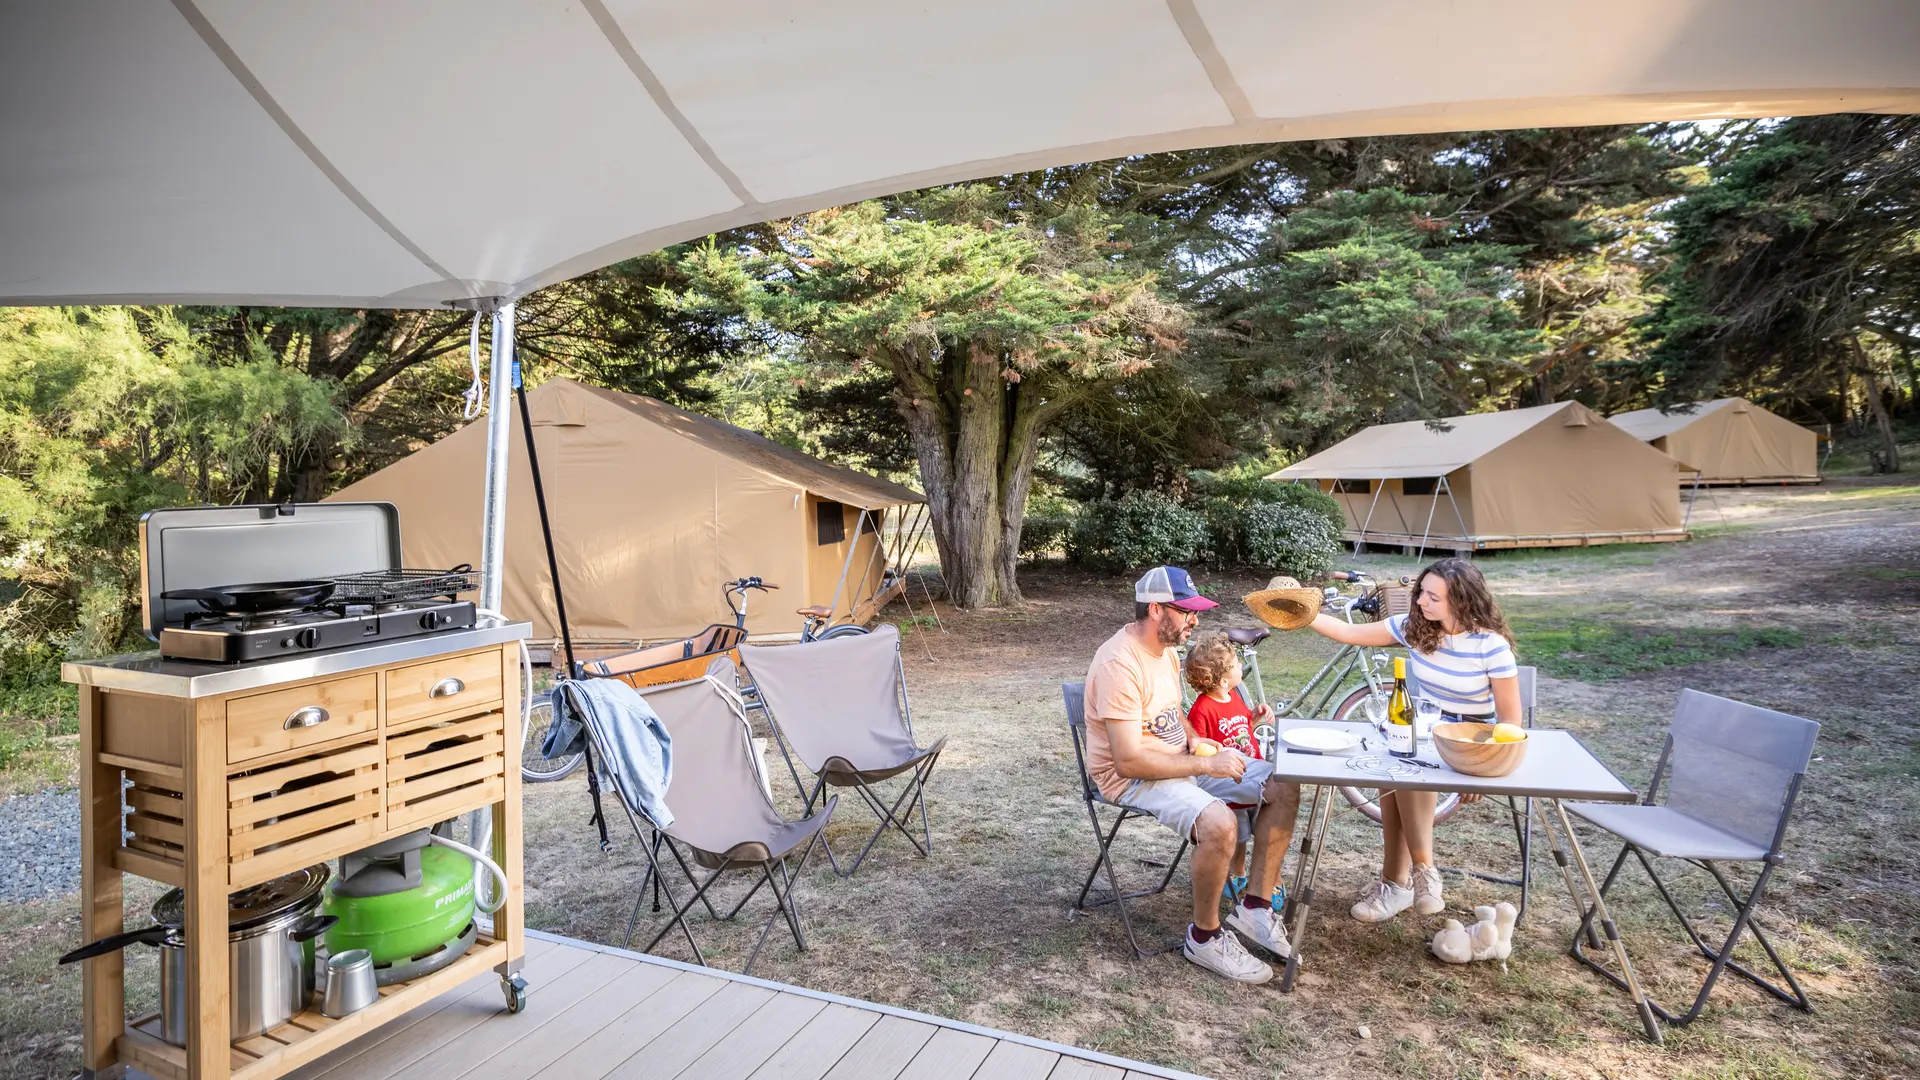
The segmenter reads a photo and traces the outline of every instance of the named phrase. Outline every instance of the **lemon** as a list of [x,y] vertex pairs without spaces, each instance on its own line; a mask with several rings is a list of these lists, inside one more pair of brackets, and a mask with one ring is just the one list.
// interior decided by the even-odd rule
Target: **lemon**
[[1519,726],[1509,723],[1496,724],[1493,730],[1493,741],[1499,743],[1508,743],[1521,741],[1526,738],[1526,731]]
[[1210,743],[1195,743],[1192,748],[1192,752],[1194,756],[1215,756],[1218,752],[1218,748]]

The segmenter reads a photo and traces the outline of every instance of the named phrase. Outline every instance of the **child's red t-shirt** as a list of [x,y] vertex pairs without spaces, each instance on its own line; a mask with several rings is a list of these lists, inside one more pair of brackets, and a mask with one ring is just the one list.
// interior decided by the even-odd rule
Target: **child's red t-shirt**
[[1214,740],[1253,759],[1263,759],[1258,744],[1252,737],[1252,709],[1248,706],[1237,686],[1225,702],[1219,701],[1204,693],[1197,696],[1188,713],[1189,723],[1198,735]]

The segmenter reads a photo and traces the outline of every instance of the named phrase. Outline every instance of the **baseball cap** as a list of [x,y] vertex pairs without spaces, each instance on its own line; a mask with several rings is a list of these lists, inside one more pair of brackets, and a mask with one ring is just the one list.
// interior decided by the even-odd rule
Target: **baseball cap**
[[1135,601],[1141,603],[1163,603],[1191,613],[1204,611],[1218,606],[1216,602],[1198,594],[1187,571],[1179,567],[1159,566],[1150,570],[1135,583]]

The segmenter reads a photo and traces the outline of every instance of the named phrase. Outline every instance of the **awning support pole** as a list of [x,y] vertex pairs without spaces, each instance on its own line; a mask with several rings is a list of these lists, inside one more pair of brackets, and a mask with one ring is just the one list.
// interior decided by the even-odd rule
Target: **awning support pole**
[[[838,602],[844,588],[859,541],[859,537],[870,512],[863,507],[856,522],[855,529],[849,543],[849,550],[843,562],[843,567],[829,606],[834,615],[830,617],[837,618]],[[852,614],[854,604],[850,598],[848,615]]]
[[502,615],[506,500],[511,431],[510,420],[510,402],[514,380],[514,303],[492,306],[492,345],[482,543],[480,609]]
[[1683,516],[1683,530],[1689,528],[1691,515],[1701,484],[1701,472],[1696,469],[1694,482],[1690,489],[1685,512]]
[[[502,617],[506,501],[511,429],[509,400],[516,378],[513,340],[515,305],[487,303],[483,309],[492,311],[492,339],[481,565],[480,609]],[[492,814],[489,808],[468,814],[468,841],[475,849],[488,850],[491,844]],[[490,875],[483,867],[475,866],[475,892],[491,886]],[[508,738],[520,739],[524,733],[510,729]],[[485,928],[492,929],[490,918]]]
[[[1429,514],[1416,557],[1416,561],[1423,557],[1426,543],[1430,540],[1432,524],[1438,501],[1438,491],[1436,491],[1430,504]],[[1450,488],[1447,483],[1447,477],[1443,476],[1438,479],[1439,486],[1447,489],[1450,499],[1451,497]]]
[[[1370,481],[1369,483],[1379,485],[1374,488],[1368,514],[1362,524],[1359,537],[1355,542],[1354,554],[1359,555],[1364,547],[1365,539],[1381,491],[1384,487],[1385,479]],[[1337,487],[1340,481],[1335,481]]]

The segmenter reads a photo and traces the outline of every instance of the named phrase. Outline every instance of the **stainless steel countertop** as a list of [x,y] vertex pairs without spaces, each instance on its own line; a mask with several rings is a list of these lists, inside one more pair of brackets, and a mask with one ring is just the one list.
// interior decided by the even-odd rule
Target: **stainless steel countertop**
[[178,698],[208,697],[261,688],[377,666],[384,666],[528,638],[532,630],[529,622],[505,622],[484,617],[474,628],[443,631],[369,645],[316,652],[280,660],[234,665],[162,658],[156,651],[62,664],[62,680],[73,683]]

